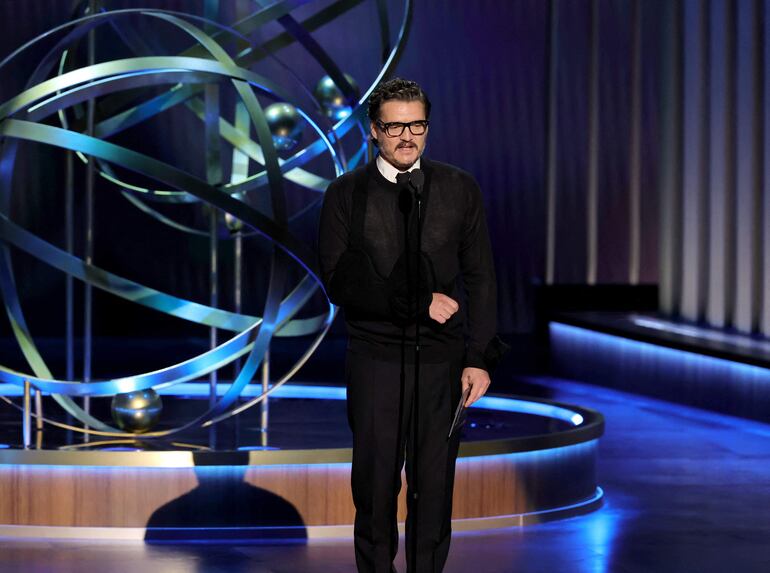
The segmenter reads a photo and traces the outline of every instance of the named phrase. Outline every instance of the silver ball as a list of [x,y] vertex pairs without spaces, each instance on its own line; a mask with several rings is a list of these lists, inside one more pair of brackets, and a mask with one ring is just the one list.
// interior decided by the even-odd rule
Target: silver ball
[[305,124],[304,120],[293,105],[282,102],[269,105],[265,110],[266,119],[271,133],[275,148],[279,151],[290,151],[296,147],[301,139]]
[[235,217],[228,213],[225,213],[225,224],[230,232],[234,233],[242,231],[244,227],[243,221]]
[[149,431],[158,421],[162,408],[162,401],[156,391],[150,388],[144,390],[114,395],[111,405],[112,418],[120,429],[127,432],[142,433]]
[[[314,95],[321,107],[325,115],[336,122],[349,116],[352,112],[352,108],[340,89],[327,74],[318,83],[314,91]],[[348,73],[343,74],[353,88],[357,99],[360,95],[360,90],[356,82]]]

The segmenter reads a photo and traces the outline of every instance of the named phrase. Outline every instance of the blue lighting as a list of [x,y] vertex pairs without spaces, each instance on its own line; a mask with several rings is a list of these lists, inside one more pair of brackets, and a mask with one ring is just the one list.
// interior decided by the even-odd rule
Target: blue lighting
[[[345,387],[327,386],[317,386],[292,384],[285,384],[271,394],[270,398],[284,398],[342,400],[346,399],[346,391]],[[188,382],[156,389],[158,394],[164,396],[209,397],[209,383]],[[24,393],[21,387],[11,384],[0,384],[0,395],[7,396],[20,396]],[[241,393],[243,397],[255,397],[262,393],[261,384],[248,384]],[[222,382],[217,387],[217,396],[223,396],[230,384]],[[48,395],[45,391],[43,395]]]
[[311,468],[324,466],[322,471],[335,471],[350,472],[351,462],[324,462],[320,464],[307,463],[303,464],[279,463],[254,466],[225,464],[219,465],[184,465],[152,466],[130,465],[121,466],[117,465],[85,465],[4,463],[0,462],[0,472],[9,470],[13,471],[23,467],[25,472],[32,472],[69,471],[79,475],[91,473],[114,472],[125,472],[126,470],[146,472],[192,471],[196,474],[221,473],[223,468],[236,471],[243,470],[249,467],[263,469],[279,469],[289,473],[306,471]]
[[571,410],[565,408],[544,403],[509,398],[485,396],[478,400],[472,407],[502,411],[530,414],[545,417],[558,419],[572,424],[576,426],[583,423],[583,416]]
[[286,384],[279,388],[272,396],[283,398],[308,399],[346,400],[346,387],[324,386],[296,385]]
[[651,395],[661,399],[721,412],[731,415],[766,421],[770,411],[770,369],[733,360],[665,346],[565,324],[552,322],[549,327],[551,340],[551,355],[554,371],[565,377],[643,395]]
[[[223,468],[235,471],[244,471],[249,467],[257,467],[261,470],[272,469],[279,469],[288,473],[305,472],[310,468],[316,467],[317,463],[293,464],[280,463],[255,466],[241,465],[201,465],[191,466],[183,465],[162,467],[152,466],[92,466],[41,464],[0,464],[0,471],[14,471],[22,466],[27,473],[34,472],[47,473],[53,471],[63,471],[83,476],[94,473],[125,472],[127,467],[134,471],[149,472],[192,471],[199,477],[204,476],[208,473],[219,475]],[[458,466],[483,463],[510,463],[521,464],[540,463],[551,460],[562,463],[566,456],[593,456],[598,443],[597,439],[586,442],[548,449],[469,457],[458,457],[457,462]],[[351,462],[324,462],[320,471],[327,472],[333,471],[350,472]]]
[[11,447],[7,444],[0,444],[0,449],[8,449]]
[[549,326],[551,338],[555,345],[575,343],[590,346],[592,354],[607,357],[613,354],[623,354],[628,361],[631,356],[650,358],[674,365],[678,363],[702,374],[708,372],[713,374],[718,371],[728,377],[734,377],[753,383],[762,382],[770,385],[770,369],[765,368],[683,350],[676,349],[614,335],[556,322],[552,322]]
[[270,446],[242,446],[237,448],[238,451],[265,451],[278,450],[281,448]]
[[128,452],[143,451],[141,448],[125,446],[115,446],[113,447],[105,447],[100,449],[99,451],[108,452]]
[[[583,423],[583,417],[578,413],[563,407],[532,401],[501,397],[485,396],[473,404],[472,408],[477,408],[534,415],[557,419],[577,426]],[[346,400],[346,387],[322,386],[299,384],[285,384],[271,393],[271,398],[337,400]],[[169,387],[158,389],[158,394],[168,396],[209,397],[209,383],[185,383]],[[21,387],[9,384],[0,384],[0,395],[11,396],[17,396],[21,394]],[[262,388],[260,384],[249,384],[241,394],[247,397],[254,397],[262,394]],[[223,383],[217,386],[217,394],[223,396],[229,385]]]
[[[625,517],[616,510],[612,511],[598,511],[583,517],[585,527],[575,531],[582,539],[575,540],[589,553],[593,553],[594,559],[592,563],[593,567],[589,569],[593,573],[612,573],[613,553],[616,547],[616,539],[621,529],[624,520],[631,517],[629,509],[624,511]],[[600,492],[602,488],[597,488]]]

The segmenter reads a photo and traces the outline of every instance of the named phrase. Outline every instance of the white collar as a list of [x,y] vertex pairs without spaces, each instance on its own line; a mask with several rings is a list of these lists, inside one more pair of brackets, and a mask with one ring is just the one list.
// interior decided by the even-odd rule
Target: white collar
[[397,175],[400,173],[411,171],[411,170],[420,168],[420,157],[407,171],[400,171],[379,155],[376,157],[376,164],[379,171],[387,180],[393,183],[397,183]]

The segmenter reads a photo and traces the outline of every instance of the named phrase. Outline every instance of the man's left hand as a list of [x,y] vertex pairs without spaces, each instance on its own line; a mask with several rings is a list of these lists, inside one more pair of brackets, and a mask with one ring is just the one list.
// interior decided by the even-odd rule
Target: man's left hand
[[465,404],[466,408],[471,405],[485,394],[491,382],[488,372],[482,369],[473,367],[465,367],[461,375],[462,389],[463,393],[469,385],[471,389]]

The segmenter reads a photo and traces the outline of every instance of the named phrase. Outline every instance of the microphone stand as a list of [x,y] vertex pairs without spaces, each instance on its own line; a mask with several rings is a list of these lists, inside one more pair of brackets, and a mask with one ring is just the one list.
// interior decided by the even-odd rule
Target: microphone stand
[[417,573],[417,554],[419,490],[419,465],[418,461],[419,443],[419,394],[420,358],[420,328],[421,324],[419,308],[420,296],[420,284],[422,264],[422,195],[419,188],[414,186],[417,212],[417,258],[415,288],[415,353],[414,376],[414,415],[413,419],[414,427],[413,433],[414,439],[413,463],[415,468],[413,476],[414,487],[413,500],[413,518],[414,532],[412,536],[412,570]]
[[422,251],[422,187],[424,180],[424,176],[421,170],[414,170],[409,176],[409,185],[414,191],[416,205],[417,243],[416,247],[417,257],[415,275],[415,349],[414,362],[413,435],[413,463],[414,467],[413,480],[413,531],[412,540],[411,562],[413,572],[417,573],[417,551],[419,504],[419,395],[420,366],[421,362],[420,355],[421,348],[420,341],[420,333],[421,319],[419,306],[421,289]]
[[[420,359],[420,326],[421,322],[419,309],[420,295],[420,285],[422,262],[422,195],[421,190],[424,180],[424,175],[421,170],[416,169],[411,172],[399,176],[399,180],[414,191],[416,206],[417,241],[416,250],[417,255],[416,262],[413,299],[415,312],[415,349],[412,431],[413,441],[412,462],[413,470],[411,482],[409,486],[412,502],[409,511],[412,523],[411,549],[409,557],[409,570],[416,573],[417,569],[417,557],[419,481],[419,445],[419,391]],[[405,217],[406,229],[406,249],[407,284],[409,284],[410,265],[408,243],[409,231],[408,218]]]
[[[410,255],[410,216],[412,208],[412,200],[408,173],[398,174],[397,181],[403,186],[399,198],[399,210],[403,213],[404,233],[404,250],[406,255],[405,264],[407,291],[407,315],[413,300],[413,294],[410,290],[412,282]],[[398,415],[397,452],[396,458],[397,462],[394,479],[400,483],[402,466],[398,464],[399,456],[404,453],[401,448],[404,422],[403,414],[406,389],[406,335],[407,323],[405,322],[401,329],[400,397]],[[396,522],[397,508],[397,503],[393,504],[393,521]],[[414,562],[411,556],[414,552],[410,550],[409,566],[414,569]],[[407,503],[408,510],[411,514],[413,504]],[[411,548],[414,549],[414,543]]]

